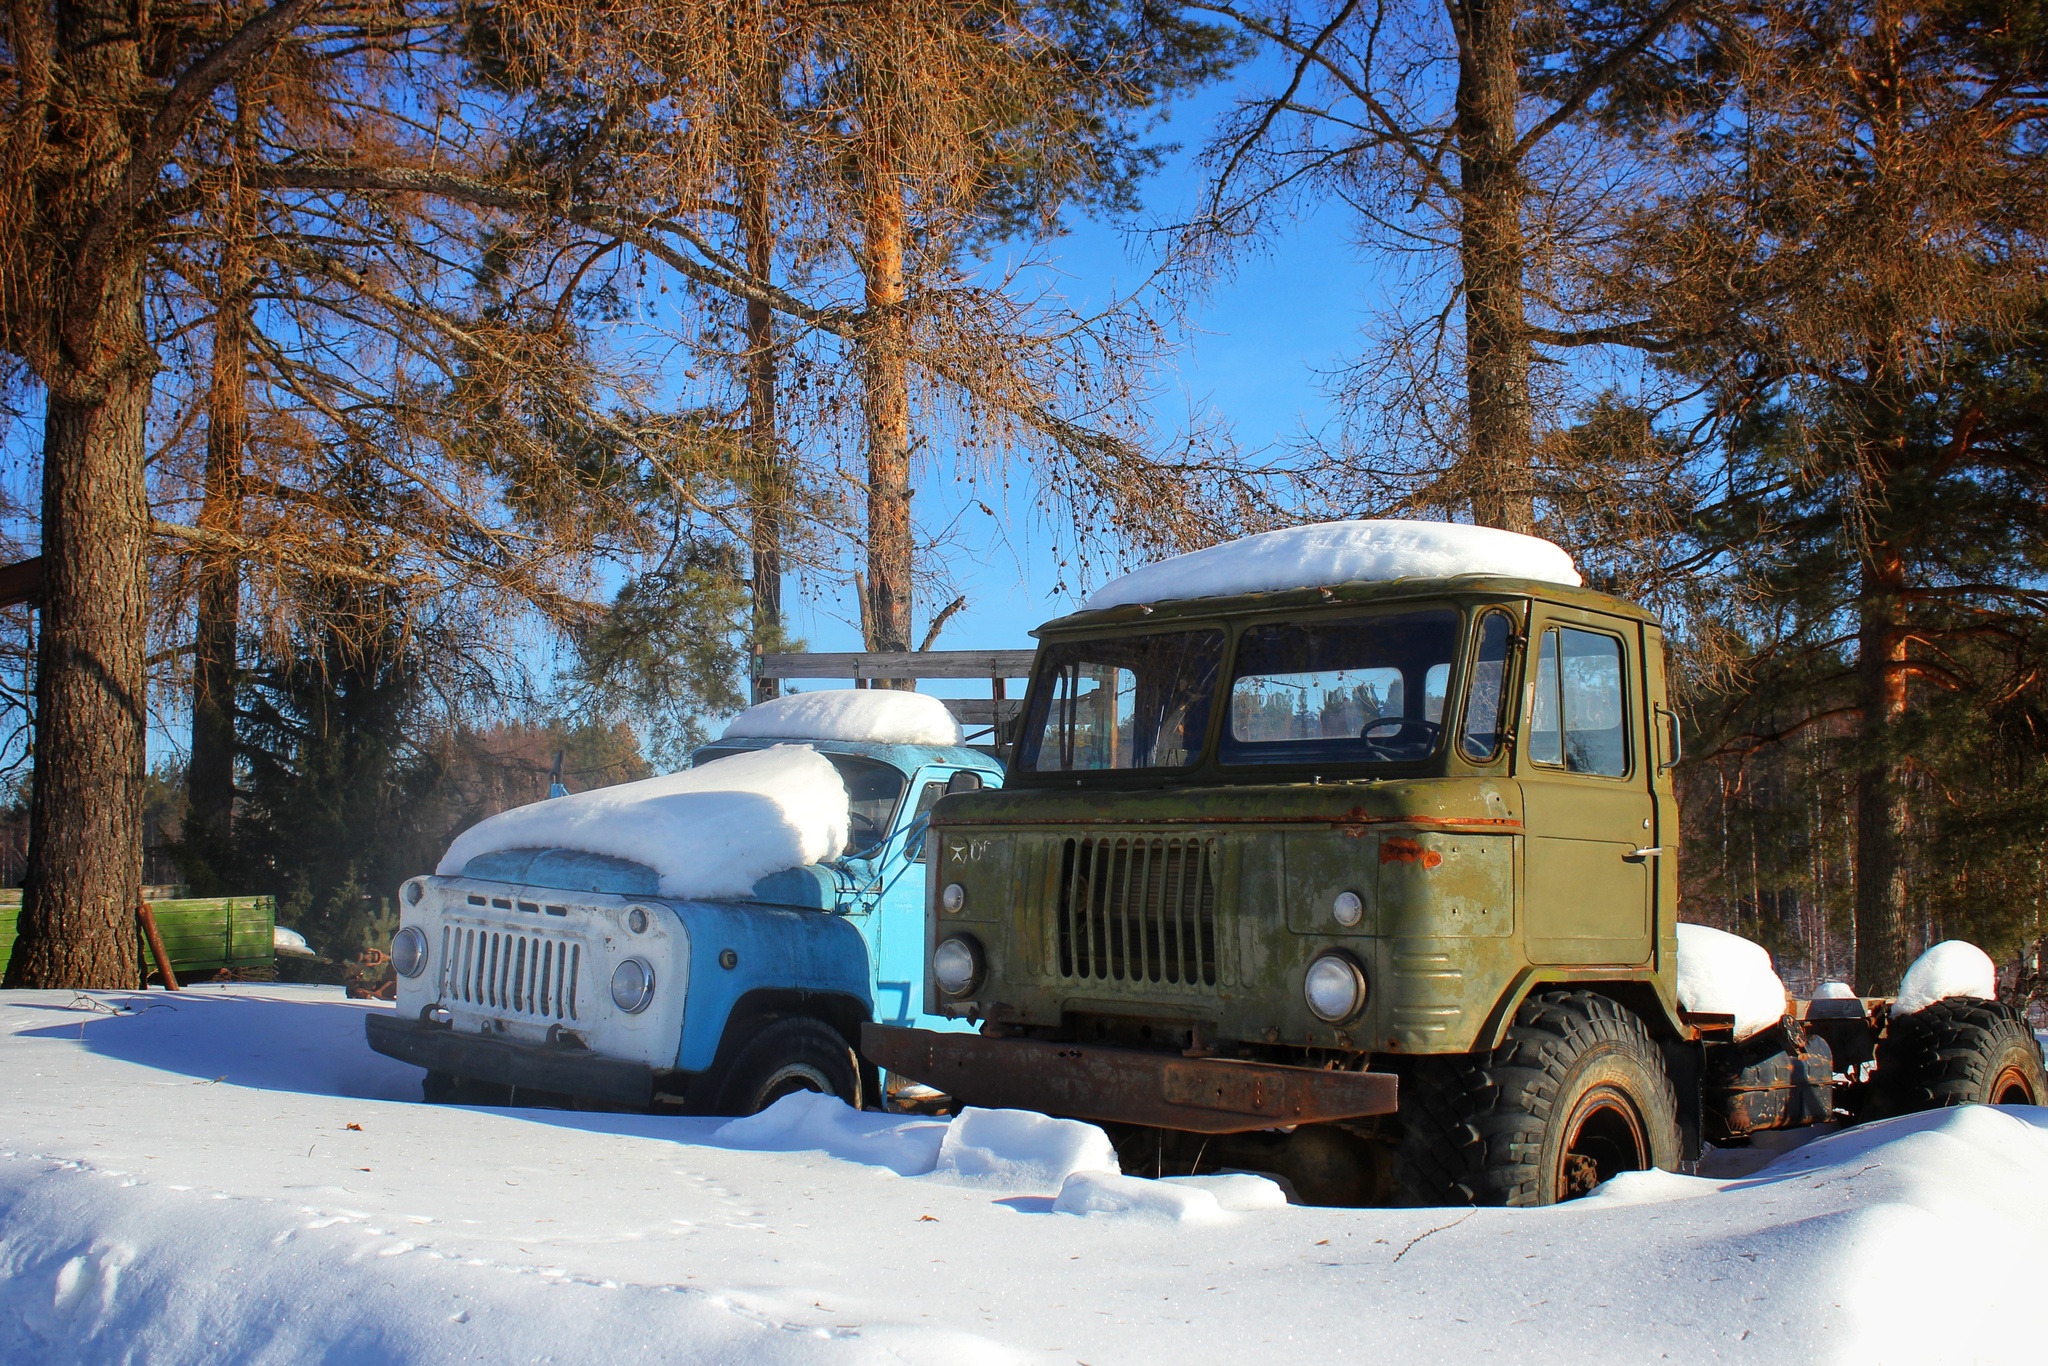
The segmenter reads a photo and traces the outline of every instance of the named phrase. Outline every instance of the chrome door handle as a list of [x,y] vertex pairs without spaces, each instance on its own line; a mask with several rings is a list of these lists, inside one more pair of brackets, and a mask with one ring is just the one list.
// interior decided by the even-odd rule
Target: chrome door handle
[[1625,860],[1658,857],[1664,852],[1661,847],[1653,846],[1636,848],[1623,856]]

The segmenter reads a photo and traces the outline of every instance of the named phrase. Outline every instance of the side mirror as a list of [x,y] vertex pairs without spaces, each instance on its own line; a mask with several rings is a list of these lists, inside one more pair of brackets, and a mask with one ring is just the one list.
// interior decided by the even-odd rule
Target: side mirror
[[948,795],[977,791],[982,789],[984,785],[981,774],[971,770],[961,770],[955,772],[947,782],[946,791]]

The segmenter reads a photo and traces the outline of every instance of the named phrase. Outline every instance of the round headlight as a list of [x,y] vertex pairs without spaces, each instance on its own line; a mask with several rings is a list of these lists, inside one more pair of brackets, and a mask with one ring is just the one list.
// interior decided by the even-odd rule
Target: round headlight
[[1353,960],[1340,954],[1328,954],[1316,959],[1310,966],[1305,977],[1304,992],[1309,1009],[1321,1020],[1334,1024],[1349,1019],[1361,1009],[1366,999],[1367,989],[1363,972]]
[[628,911],[627,920],[629,929],[636,934],[645,933],[649,925],[649,917],[645,907],[635,906]]
[[957,914],[963,909],[966,897],[964,887],[955,881],[946,885],[941,891],[940,902],[945,912]]
[[404,886],[403,893],[408,904],[416,905],[422,900],[425,890],[423,881],[418,879],[408,881]]
[[1363,911],[1363,901],[1357,893],[1350,891],[1345,891],[1338,894],[1334,900],[1332,909],[1333,917],[1339,925],[1348,928],[1357,926],[1361,922]]
[[394,968],[399,975],[409,978],[418,977],[426,967],[428,952],[426,935],[416,926],[407,926],[400,929],[392,941],[390,955]]
[[611,980],[611,995],[616,1006],[625,1013],[637,1013],[645,1009],[650,1002],[655,990],[655,976],[652,967],[641,958],[627,958],[616,967]]
[[954,936],[943,941],[935,949],[932,962],[933,978],[943,992],[955,996],[963,995],[975,986],[981,974],[981,957],[978,947],[972,940]]

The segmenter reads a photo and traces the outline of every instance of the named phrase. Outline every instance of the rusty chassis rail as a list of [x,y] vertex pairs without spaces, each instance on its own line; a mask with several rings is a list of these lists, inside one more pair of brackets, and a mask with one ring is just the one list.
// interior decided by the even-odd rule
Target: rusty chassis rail
[[1062,1116],[1212,1134],[1228,1134],[1394,1113],[1397,1108],[1398,1078],[1386,1073],[1336,1071],[1224,1059],[1192,1057],[1128,1048],[927,1031],[868,1023],[862,1029],[862,1053],[876,1065],[935,1087],[965,1105],[1035,1110]]

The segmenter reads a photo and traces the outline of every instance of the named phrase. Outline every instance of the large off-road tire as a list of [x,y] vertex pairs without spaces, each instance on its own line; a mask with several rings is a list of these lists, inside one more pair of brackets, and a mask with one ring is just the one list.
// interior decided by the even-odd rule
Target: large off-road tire
[[834,1095],[858,1110],[862,1102],[861,1067],[852,1047],[832,1026],[811,1017],[790,1017],[769,1024],[736,1054],[720,1093],[718,1113],[735,1116],[754,1115],[790,1093],[805,1091]]
[[2011,1007],[1995,1001],[1952,997],[1892,1020],[1876,1051],[1875,1117],[1888,1117],[1965,1103],[2048,1105],[2048,1081],[2038,1043],[2022,1017]]
[[1623,1006],[1593,993],[1558,991],[1532,997],[1523,1004],[1503,1043],[1489,1054],[1414,1059],[1402,1074],[1401,1137],[1395,1157],[1395,1199],[1400,1204],[1546,1205],[1577,1197],[1622,1171],[1677,1168],[1681,1151],[1676,1096],[1659,1051],[1640,1019]]

